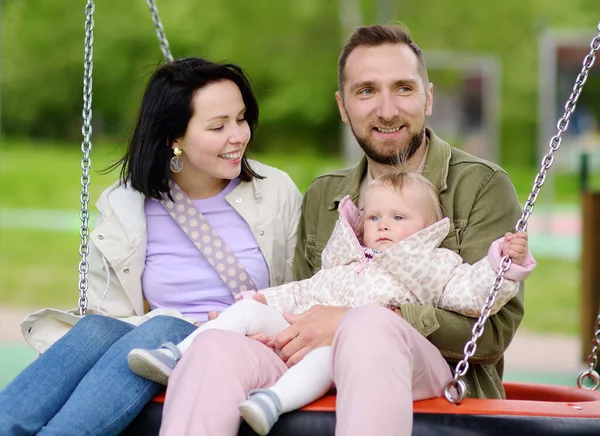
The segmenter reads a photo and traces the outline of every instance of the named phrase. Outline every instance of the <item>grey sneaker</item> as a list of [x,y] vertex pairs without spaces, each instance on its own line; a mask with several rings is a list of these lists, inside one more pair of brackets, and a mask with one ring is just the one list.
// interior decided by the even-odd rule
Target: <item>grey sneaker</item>
[[251,391],[248,395],[248,399],[242,402],[239,407],[240,412],[243,418],[252,429],[259,435],[263,436],[268,434],[280,416],[281,405],[279,400],[275,393],[268,389],[258,389]]
[[[152,350],[137,348],[130,351],[127,358],[130,369],[139,376],[166,386],[171,373],[182,356],[181,352],[173,343],[169,342],[161,345],[159,349]],[[160,350],[166,348],[167,352]]]

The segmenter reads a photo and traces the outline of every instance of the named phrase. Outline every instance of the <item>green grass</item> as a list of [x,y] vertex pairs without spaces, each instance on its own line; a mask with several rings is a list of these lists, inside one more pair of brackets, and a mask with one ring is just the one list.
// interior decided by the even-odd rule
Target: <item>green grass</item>
[[525,315],[522,325],[524,329],[541,333],[557,333],[577,335],[580,330],[579,316],[580,312],[581,274],[579,262],[548,258],[537,258],[538,265],[536,269],[527,280],[525,286]]
[[[0,196],[3,208],[59,209],[77,210],[81,207],[79,201],[81,169],[81,151],[75,146],[62,147],[51,144],[37,145],[26,142],[16,142],[4,141],[0,153]],[[317,156],[310,154],[300,154],[288,155],[282,153],[278,155],[249,155],[265,163],[285,170],[297,184],[300,190],[304,192],[313,179],[318,175],[344,166],[342,158]],[[108,144],[94,145],[91,156],[92,162],[90,197],[95,202],[101,192],[118,178],[118,170],[102,176],[99,172],[117,160],[123,150],[118,146]]]
[[[81,151],[75,146],[63,147],[45,144],[41,146],[26,142],[11,142],[3,141],[0,157],[0,196],[3,208],[59,209],[76,210],[80,208],[79,195],[81,188],[80,184],[81,170],[80,162],[81,158]],[[103,144],[92,150],[92,165],[90,195],[91,200],[95,202],[102,190],[117,179],[117,174],[101,175],[97,172],[116,160],[119,155],[119,149],[114,146],[108,146]]]
[[[75,232],[57,233],[45,231],[0,228],[0,305],[37,307],[41,306],[74,307],[77,296],[77,272],[79,235]],[[76,217],[79,206],[80,151],[77,146],[66,147],[53,144],[36,145],[29,142],[3,141],[0,153],[0,197],[3,208],[59,209],[72,210]],[[533,331],[577,334],[578,328],[580,281],[579,263],[549,259],[538,259],[538,268],[526,282],[526,314],[522,327]],[[288,155],[283,153],[276,155],[254,155],[257,159],[287,171],[303,193],[315,176],[344,166],[343,159],[305,154]],[[121,152],[118,146],[94,143],[91,200],[95,201],[102,190],[116,179],[117,174],[101,175],[96,172],[115,161]],[[555,201],[575,204],[579,200],[577,175],[557,175],[555,182],[556,192]],[[536,169],[508,168],[509,172],[523,201],[529,191]]]
[[[549,201],[566,204],[578,203],[580,200],[580,176],[576,173],[559,173],[549,172],[541,192],[540,201]],[[521,204],[524,204],[533,186],[533,183],[539,168],[530,168],[514,166],[505,167],[517,191]],[[600,174],[592,173],[588,181],[590,189],[598,190],[600,187]]]
[[78,233],[55,233],[43,231],[4,229],[0,233],[0,304],[9,306],[38,307],[52,306],[60,308],[75,307],[77,293],[78,269],[79,255],[78,251],[79,237]]

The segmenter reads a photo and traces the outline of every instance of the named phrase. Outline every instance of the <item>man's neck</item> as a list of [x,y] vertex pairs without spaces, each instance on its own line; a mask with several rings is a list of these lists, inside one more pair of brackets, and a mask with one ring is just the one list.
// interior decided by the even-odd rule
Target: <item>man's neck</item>
[[[426,154],[429,142],[428,138],[425,134],[422,144],[411,158],[403,165],[403,169],[407,172],[416,172],[420,166]],[[387,165],[376,162],[367,157],[368,165],[367,171],[369,171],[373,179],[385,174],[387,174],[398,170],[398,167],[394,165]]]

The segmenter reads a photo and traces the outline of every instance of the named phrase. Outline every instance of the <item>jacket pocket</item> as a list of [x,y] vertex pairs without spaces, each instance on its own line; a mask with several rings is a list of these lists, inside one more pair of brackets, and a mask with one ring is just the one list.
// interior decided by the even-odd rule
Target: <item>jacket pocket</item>
[[322,253],[325,247],[318,243],[317,244],[316,236],[308,235],[306,241],[304,253],[307,261],[311,267],[313,275],[318,272],[321,268],[321,259]]

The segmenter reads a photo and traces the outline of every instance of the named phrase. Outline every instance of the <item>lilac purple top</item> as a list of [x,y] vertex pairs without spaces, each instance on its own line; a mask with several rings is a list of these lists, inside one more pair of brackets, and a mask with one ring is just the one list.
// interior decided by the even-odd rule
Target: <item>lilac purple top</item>
[[[176,309],[184,315],[206,322],[208,312],[212,310],[221,311],[233,304],[234,298],[229,290],[198,249],[157,200],[145,199],[145,212],[147,220],[147,247],[145,268],[142,277],[143,294],[151,309],[159,307]],[[240,179],[234,179],[218,194],[210,198],[192,201],[197,208],[229,247],[249,274],[259,290],[269,287],[269,271],[265,260],[248,224],[227,202],[225,197],[240,183]]]

